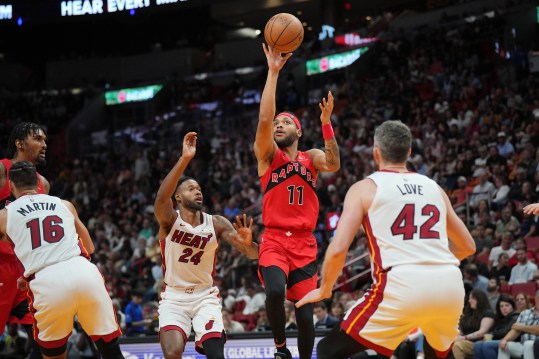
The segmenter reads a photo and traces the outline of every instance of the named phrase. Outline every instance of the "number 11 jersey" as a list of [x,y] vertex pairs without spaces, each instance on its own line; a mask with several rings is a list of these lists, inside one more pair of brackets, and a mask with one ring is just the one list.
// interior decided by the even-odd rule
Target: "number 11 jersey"
[[318,216],[319,204],[315,189],[317,174],[311,159],[306,152],[298,151],[296,160],[291,160],[280,148],[276,153],[270,166],[260,179],[263,195],[263,204],[262,215],[263,223],[266,227],[300,231],[311,231],[315,229]]
[[368,176],[377,186],[376,193],[367,214],[364,218],[363,227],[368,239],[370,252],[374,267],[385,270],[397,265],[408,264],[459,264],[459,262],[449,249],[446,218],[447,214],[446,206],[440,189],[436,182],[425,176],[415,173],[401,173],[389,171],[379,171]]
[[171,230],[166,237],[160,242],[163,259],[164,275],[164,282],[169,287],[180,289],[198,287],[212,287],[214,282],[213,278],[215,274],[215,267],[218,244],[218,240],[214,228],[212,216],[206,213],[200,212],[203,218],[200,225],[193,227],[182,219],[179,212],[177,218]]

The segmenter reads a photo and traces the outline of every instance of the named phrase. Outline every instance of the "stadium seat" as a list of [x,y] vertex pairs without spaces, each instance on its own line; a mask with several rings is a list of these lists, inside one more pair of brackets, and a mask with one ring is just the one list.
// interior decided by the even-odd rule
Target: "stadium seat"
[[534,250],[539,249],[539,236],[533,236],[535,237],[530,237],[526,238],[527,249],[530,250]]
[[511,287],[511,295],[514,297],[519,293],[521,292],[525,294],[529,297],[533,298],[535,297],[535,293],[537,289],[537,286],[535,282],[527,282],[525,283],[512,284]]

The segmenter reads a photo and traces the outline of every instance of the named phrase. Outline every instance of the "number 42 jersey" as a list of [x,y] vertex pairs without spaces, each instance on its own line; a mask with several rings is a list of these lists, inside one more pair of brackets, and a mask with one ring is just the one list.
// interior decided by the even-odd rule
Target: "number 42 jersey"
[[440,189],[436,182],[425,176],[415,173],[402,173],[386,171],[380,171],[367,176],[377,185],[377,190],[367,214],[364,219],[363,226],[369,242],[369,249],[374,266],[386,270],[394,266],[404,264],[451,264],[458,265],[459,262],[449,249],[446,220],[447,212],[445,203]]
[[50,265],[61,262],[82,254],[88,258],[88,254],[76,232],[74,216],[60,198],[43,194],[33,194],[22,196],[5,207],[7,211],[7,235],[13,246],[16,255],[24,267],[24,276],[27,277]]
[[171,230],[165,238],[160,241],[161,251],[163,257],[164,277],[164,281],[167,286],[179,289],[196,287],[213,286],[213,279],[215,272],[216,255],[218,246],[218,242],[213,224],[213,220],[212,216],[206,213],[202,213],[202,223],[195,227],[182,220],[180,213],[179,214]]

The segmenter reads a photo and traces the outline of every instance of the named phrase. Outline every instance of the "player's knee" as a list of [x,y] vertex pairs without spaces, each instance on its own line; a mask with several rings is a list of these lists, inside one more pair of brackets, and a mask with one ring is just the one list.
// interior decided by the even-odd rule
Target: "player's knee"
[[225,359],[224,354],[225,335],[224,332],[221,338],[211,338],[203,342],[204,353],[208,359]]
[[43,355],[50,358],[54,358],[59,357],[57,358],[63,357],[67,349],[67,343],[66,343],[60,347],[54,348],[46,348],[42,346],[41,347],[41,351]]
[[184,347],[183,346],[173,345],[168,345],[170,346],[165,346],[162,348],[164,357],[166,359],[174,359],[181,358],[184,351]]
[[116,338],[108,342],[102,339],[98,339],[95,343],[103,359],[123,359],[124,357],[121,351],[118,338]]
[[278,303],[282,305],[284,303],[285,295],[285,287],[275,286],[271,286],[266,288],[266,302],[270,302],[270,303],[274,304]]
[[296,321],[299,325],[300,321],[303,324],[309,324],[314,326],[312,318],[313,318],[313,304],[309,303],[297,309],[296,309],[295,313],[296,317]]

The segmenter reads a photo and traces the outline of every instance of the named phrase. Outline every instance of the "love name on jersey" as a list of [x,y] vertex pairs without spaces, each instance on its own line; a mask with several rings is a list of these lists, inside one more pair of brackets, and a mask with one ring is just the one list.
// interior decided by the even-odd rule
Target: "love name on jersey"
[[289,163],[274,170],[271,175],[271,181],[270,185],[279,183],[294,175],[298,175],[314,187],[316,183],[316,176],[313,176],[311,172],[307,167],[302,164],[297,162],[292,162],[294,163]]
[[50,211],[54,211],[56,207],[56,203],[43,202],[39,202],[37,203],[32,203],[32,206],[28,204],[24,207],[17,209],[17,212],[23,216],[25,216],[30,213],[36,211],[45,210]]
[[179,230],[175,230],[171,237],[171,241],[177,243],[187,246],[193,247],[195,248],[204,249],[206,245],[214,235],[210,233],[206,236],[196,235],[193,233]]
[[403,184],[403,186],[396,185],[402,195],[414,194],[423,195],[423,187],[422,185],[412,184]]

